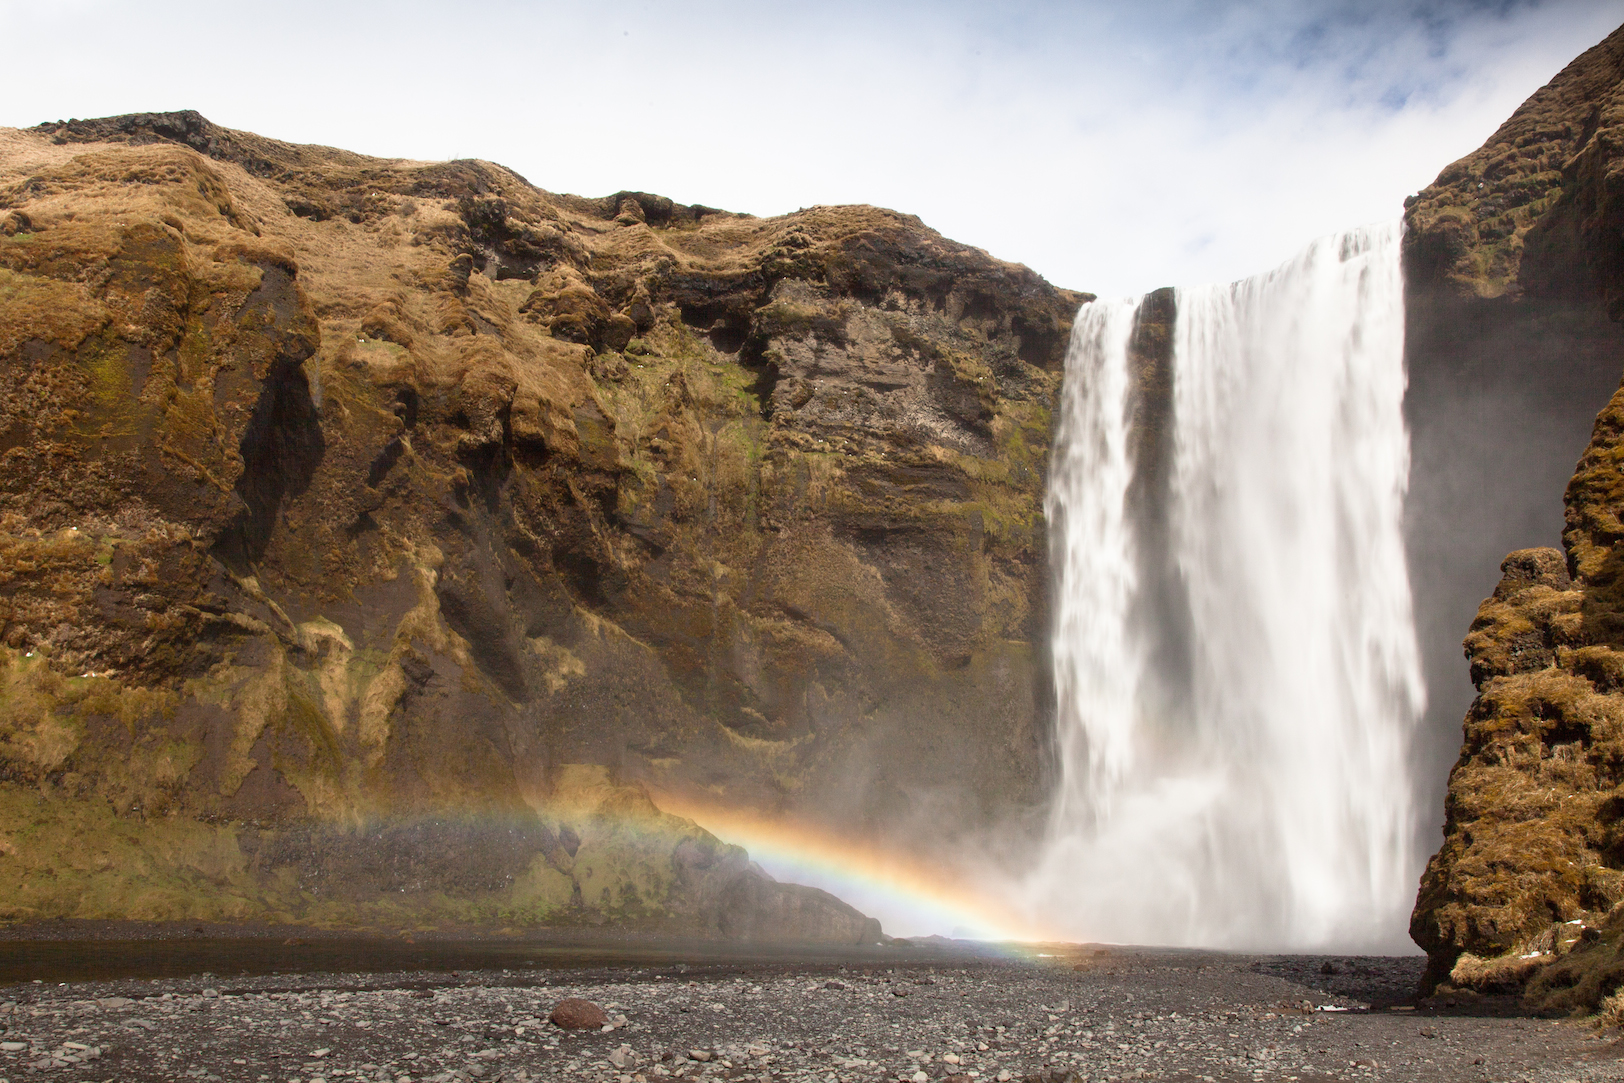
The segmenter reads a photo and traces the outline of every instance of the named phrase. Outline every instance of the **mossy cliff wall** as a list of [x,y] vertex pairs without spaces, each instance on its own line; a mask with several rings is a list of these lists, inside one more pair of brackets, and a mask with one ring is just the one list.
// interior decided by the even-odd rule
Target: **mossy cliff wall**
[[1434,183],[1406,202],[1407,417],[1412,445],[1411,483],[1407,503],[1409,560],[1430,705],[1415,762],[1430,784],[1423,807],[1442,808],[1444,773],[1458,750],[1459,723],[1475,693],[1457,645],[1480,600],[1495,587],[1497,565],[1509,550],[1558,545],[1563,527],[1562,493],[1589,438],[1594,418],[1618,385],[1624,349],[1624,327],[1609,318],[1610,242],[1598,210],[1609,199],[1595,170],[1612,137],[1604,114],[1619,77],[1624,44],[1617,34],[1581,57],[1526,102],[1479,150],[1444,169]]
[[[658,885],[629,870],[599,892],[558,840],[583,830],[558,809],[589,764],[629,794],[670,792],[883,837],[950,839],[956,828],[1018,818],[1042,800],[1046,726],[1044,460],[1071,315],[1081,298],[886,210],[844,206],[760,220],[633,192],[596,200],[548,194],[488,162],[413,163],[277,143],[182,112],[0,131],[0,802],[0,917],[221,915],[373,920],[381,898],[456,897],[422,912],[699,921],[687,828],[670,826]],[[382,866],[411,862],[425,831],[469,856],[402,895]],[[98,896],[64,871],[88,860],[123,888]],[[521,856],[494,859],[495,833],[519,831]]]
[[[1441,669],[1451,681],[1468,675],[1478,694],[1465,713],[1465,741],[1449,779],[1443,844],[1423,877],[1411,933],[1429,955],[1428,984],[1483,990],[1529,987],[1536,1000],[1555,1007],[1595,1005],[1624,979],[1618,947],[1624,934],[1624,788],[1624,564],[1617,555],[1624,504],[1624,394],[1616,394],[1624,353],[1617,321],[1624,313],[1624,34],[1623,29],[1581,57],[1526,103],[1481,150],[1453,165],[1408,205],[1405,251],[1409,290],[1413,507],[1418,522],[1412,548],[1418,607],[1438,621],[1456,616],[1439,608],[1440,596],[1457,600],[1483,565],[1485,545],[1518,549],[1501,563],[1502,579],[1478,609],[1465,645],[1469,663]],[[1559,492],[1566,485],[1563,550],[1546,547],[1555,513],[1536,499],[1538,489]],[[1433,696],[1450,705],[1454,693],[1429,663]],[[1423,637],[1439,639],[1441,630],[1422,624]]]

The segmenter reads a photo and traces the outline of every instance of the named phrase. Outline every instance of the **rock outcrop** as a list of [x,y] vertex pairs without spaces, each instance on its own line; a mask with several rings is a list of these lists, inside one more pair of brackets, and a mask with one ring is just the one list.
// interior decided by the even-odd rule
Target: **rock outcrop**
[[1608,215],[1615,215],[1602,175],[1619,123],[1610,112],[1624,58],[1624,39],[1616,34],[1581,57],[1530,98],[1478,151],[1444,169],[1433,184],[1406,202],[1407,419],[1411,433],[1412,466],[1407,508],[1408,550],[1430,706],[1416,754],[1421,777],[1439,780],[1424,796],[1426,807],[1443,808],[1441,782],[1458,749],[1459,722],[1475,694],[1456,646],[1481,600],[1495,587],[1495,569],[1507,552],[1532,546],[1557,546],[1564,526],[1561,494],[1589,438],[1594,419],[1619,383],[1624,326],[1608,318],[1611,263]]
[[948,838],[954,826],[1017,818],[1043,797],[1046,730],[1044,460],[1071,315],[1082,298],[886,210],[842,206],[760,220],[628,191],[601,200],[551,194],[488,162],[408,163],[277,142],[178,112],[0,131],[0,916],[222,916],[335,921],[669,921],[747,936],[768,929],[850,941],[874,932],[831,899],[787,893],[689,827],[663,822],[650,855],[606,858],[582,874],[587,835],[574,796],[592,770],[638,823],[659,817],[646,793],[677,792],[881,836]]
[[[1616,548],[1624,537],[1624,391],[1603,408],[1567,490],[1563,548],[1523,549],[1506,558],[1494,595],[1481,604],[1465,645],[1477,697],[1466,714],[1464,747],[1450,776],[1443,846],[1426,870],[1412,922],[1412,936],[1429,954],[1428,986],[1490,992],[1526,989],[1535,1002],[1554,1008],[1593,1007],[1615,993],[1624,975],[1624,834],[1624,552]],[[1406,257],[1417,302],[1410,319],[1427,325],[1418,348],[1444,355],[1428,378],[1495,371],[1503,407],[1515,406],[1514,383],[1525,381],[1524,402],[1561,405],[1604,364],[1616,386],[1624,349],[1600,320],[1624,317],[1624,42],[1623,29],[1579,59],[1525,104],[1482,150],[1450,167],[1410,205]],[[1479,420],[1491,430],[1477,441],[1506,439],[1492,412]],[[1518,349],[1528,351],[1508,368],[1500,363]]]

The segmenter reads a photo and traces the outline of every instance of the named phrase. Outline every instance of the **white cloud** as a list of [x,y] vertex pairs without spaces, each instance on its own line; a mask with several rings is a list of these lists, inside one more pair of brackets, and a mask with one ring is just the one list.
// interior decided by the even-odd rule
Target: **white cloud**
[[872,202],[915,213],[948,235],[1031,265],[1061,285],[1110,293],[1246,275],[1284,259],[1314,235],[1399,213],[1400,200],[1487,136],[1525,96],[1624,18],[1618,4],[1555,0],[1536,6],[1451,0],[1367,4],[1170,0],[1157,4],[907,2],[888,5],[630,1],[618,4],[483,2],[377,5],[303,0],[260,8],[189,3],[0,3],[0,16],[16,42],[0,75],[0,123],[22,126],[59,117],[194,107],[217,122],[292,141],[328,143],[372,154],[433,158],[473,155],[506,163],[546,189],[600,194],[627,187],[764,215],[815,203]]

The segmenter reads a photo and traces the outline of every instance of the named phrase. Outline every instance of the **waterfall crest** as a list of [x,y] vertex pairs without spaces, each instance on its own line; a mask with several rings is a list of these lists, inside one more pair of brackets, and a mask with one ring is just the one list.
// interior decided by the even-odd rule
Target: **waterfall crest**
[[1263,948],[1399,947],[1414,885],[1412,784],[1406,754],[1424,700],[1401,531],[1409,442],[1403,420],[1402,291],[1396,223],[1324,238],[1273,272],[1234,284],[1177,291],[1171,343],[1171,386],[1163,401],[1146,403],[1145,359],[1130,355],[1143,311],[1131,301],[1094,301],[1080,310],[1068,358],[1046,509],[1057,582],[1054,657],[1060,787],[1043,856],[1027,895],[1072,937],[1112,941]]

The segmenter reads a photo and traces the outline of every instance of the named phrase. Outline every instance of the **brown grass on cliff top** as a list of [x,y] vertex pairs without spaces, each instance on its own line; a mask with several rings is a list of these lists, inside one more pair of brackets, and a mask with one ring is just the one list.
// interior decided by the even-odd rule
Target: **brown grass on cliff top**
[[55,145],[36,134],[13,128],[0,127],[0,183],[23,176],[44,166],[53,165],[69,160],[83,151],[83,146]]
[[[992,280],[1037,278],[1027,269],[932,233],[913,216],[868,206],[815,207],[773,219],[710,211],[695,218],[679,215],[654,226],[627,216],[603,218],[603,201],[547,194],[500,166],[476,161],[439,163],[369,158],[329,148],[286,145],[246,133],[216,130],[285,168],[268,181],[230,160],[207,159],[180,144],[54,143],[50,134],[0,128],[0,206],[23,204],[39,226],[60,225],[67,211],[108,220],[124,215],[149,217],[185,231],[188,242],[208,247],[242,231],[281,241],[299,256],[300,278],[320,317],[346,333],[381,305],[448,291],[447,266],[465,244],[466,223],[452,191],[504,200],[509,223],[554,239],[570,255],[561,266],[601,276],[688,273],[727,277],[760,265],[767,250],[782,245],[783,259],[804,259],[812,249],[839,274],[869,244],[898,242],[924,253],[966,261]],[[481,275],[471,280],[476,289],[458,301],[507,335],[526,328],[519,311],[536,286],[521,278],[500,280]],[[135,176],[143,170],[195,170],[197,185],[149,183],[176,178]],[[418,304],[417,321],[437,331],[472,317],[424,312]],[[177,200],[214,204],[178,207]]]

